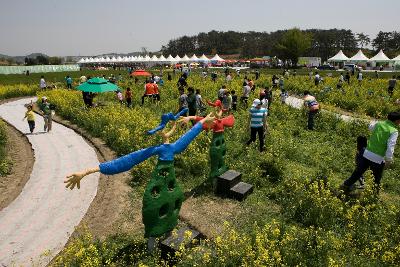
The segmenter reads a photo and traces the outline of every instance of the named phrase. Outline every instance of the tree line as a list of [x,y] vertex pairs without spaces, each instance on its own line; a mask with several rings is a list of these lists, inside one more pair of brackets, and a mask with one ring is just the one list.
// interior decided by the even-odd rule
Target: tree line
[[[207,33],[203,32],[193,36],[183,36],[169,41],[168,44],[162,46],[161,51],[164,54],[180,55],[196,53],[197,54],[213,54],[217,53],[225,55],[237,54],[244,58],[250,58],[268,55],[274,55],[283,56],[283,58],[289,58],[294,56],[286,54],[290,49],[284,48],[296,44],[302,44],[300,56],[310,56],[321,57],[323,62],[337,53],[340,49],[349,56],[354,54],[358,49],[362,49],[368,56],[372,56],[382,48],[389,57],[397,56],[400,51],[400,32],[379,32],[375,39],[371,39],[367,34],[361,33],[354,33],[353,31],[344,29],[330,29],[326,30],[316,29],[298,30],[297,28],[288,30],[280,30],[273,32],[261,32],[251,31],[247,32],[225,31],[211,31]],[[298,39],[305,38],[303,41]],[[370,49],[370,44],[373,49]]]

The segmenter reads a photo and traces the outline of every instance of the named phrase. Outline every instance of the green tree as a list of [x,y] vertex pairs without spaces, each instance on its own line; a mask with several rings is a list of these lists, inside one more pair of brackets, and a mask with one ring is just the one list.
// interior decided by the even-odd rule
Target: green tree
[[290,60],[295,67],[297,65],[298,59],[301,56],[311,47],[312,35],[308,33],[304,32],[297,28],[294,28],[287,31],[282,37],[280,41],[276,46],[277,52],[278,50],[279,56],[283,59]]

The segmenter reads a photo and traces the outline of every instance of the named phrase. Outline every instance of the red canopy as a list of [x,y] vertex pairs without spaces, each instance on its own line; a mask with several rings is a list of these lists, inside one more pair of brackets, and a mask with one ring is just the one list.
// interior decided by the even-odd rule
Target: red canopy
[[132,75],[130,76],[150,76],[152,75],[148,72],[144,70],[136,70],[130,74]]

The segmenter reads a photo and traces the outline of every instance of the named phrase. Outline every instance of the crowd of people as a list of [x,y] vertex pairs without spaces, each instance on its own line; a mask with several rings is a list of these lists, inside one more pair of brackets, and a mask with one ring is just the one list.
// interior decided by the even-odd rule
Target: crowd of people
[[[256,84],[247,74],[243,77],[242,90],[239,103],[235,90],[229,89],[231,81],[235,78],[230,71],[225,70],[225,84],[216,90],[216,95],[217,102],[206,101],[202,97],[201,90],[189,85],[188,78],[190,73],[182,72],[177,81],[176,85],[179,92],[178,103],[178,112],[182,112],[182,115],[192,118],[205,116],[207,105],[215,106],[218,101],[224,115],[243,109],[248,109],[249,115],[249,133],[250,137],[246,144],[248,145],[256,141],[257,134],[259,141],[259,150],[264,152],[265,135],[268,128],[267,117],[270,113],[270,107],[273,100],[273,90],[280,90],[279,94],[281,103],[285,104],[289,95],[285,87],[285,79],[296,75],[295,71],[291,74],[286,69],[279,78],[276,74],[272,76],[271,85]],[[373,126],[371,136],[367,142],[367,137],[358,137],[357,144],[356,168],[351,177],[344,181],[342,189],[346,191],[354,190],[355,181],[359,181],[361,188],[364,184],[362,175],[369,167],[373,172],[375,179],[375,184],[379,187],[385,163],[389,164],[393,159],[393,153],[398,134],[396,125],[400,125],[400,113],[394,111],[388,115],[388,119]],[[141,105],[145,104],[145,99],[149,99],[150,103],[158,105],[161,99],[159,86],[165,85],[162,76],[152,75],[144,81],[144,89],[141,98]],[[303,94],[304,106],[307,112],[307,129],[314,130],[316,116],[320,110],[320,106],[315,97],[307,89]],[[44,96],[39,104],[40,111],[43,116],[45,123],[44,130],[51,131],[52,113],[52,106]],[[127,87],[124,95],[120,90],[116,90],[116,98],[122,104],[132,107],[132,89]],[[31,134],[35,128],[34,115],[30,104],[24,118],[27,118]],[[348,71],[346,74],[340,73],[337,87],[342,88],[344,82],[350,84],[351,77]],[[84,102],[87,107],[93,107],[93,97],[97,94],[82,92]],[[323,77],[317,72],[313,73],[309,73],[315,87],[323,83]],[[397,83],[396,77],[394,75],[388,82],[388,94],[392,96]],[[72,78],[68,75],[65,79],[67,88],[72,88]],[[363,80],[363,72],[357,71],[356,78],[360,84]],[[113,83],[122,80],[122,76],[117,78],[113,76],[107,79]],[[219,75],[213,71],[210,76],[211,81],[216,81]],[[79,79],[79,83],[83,83],[91,78],[82,75]],[[42,75],[40,82],[40,88],[46,88],[46,83]],[[254,75],[254,80],[259,80],[260,74],[257,70]],[[201,74],[203,78],[207,80],[208,74],[205,70]],[[254,97],[250,108],[248,104],[250,97]],[[172,81],[171,73],[168,73],[168,82]],[[235,76],[240,77],[238,71]],[[259,94],[255,95],[256,90]]]

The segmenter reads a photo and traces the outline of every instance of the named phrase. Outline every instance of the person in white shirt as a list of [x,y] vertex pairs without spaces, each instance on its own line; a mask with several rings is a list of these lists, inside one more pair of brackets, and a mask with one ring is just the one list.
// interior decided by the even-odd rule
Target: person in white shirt
[[341,184],[341,189],[347,192],[354,190],[354,183],[361,178],[361,177],[367,169],[371,169],[374,176],[374,183],[375,183],[377,192],[379,192],[380,183],[385,165],[393,162],[393,155],[398,136],[397,126],[400,125],[400,112],[392,112],[388,114],[387,120],[378,122],[369,127],[372,133],[368,141],[367,146],[352,175]]
[[43,75],[42,77],[41,75],[40,84],[40,88],[42,89],[46,89],[47,87],[46,82]]
[[86,82],[87,81],[87,77],[84,75],[83,75],[79,78],[80,84],[81,84]]

